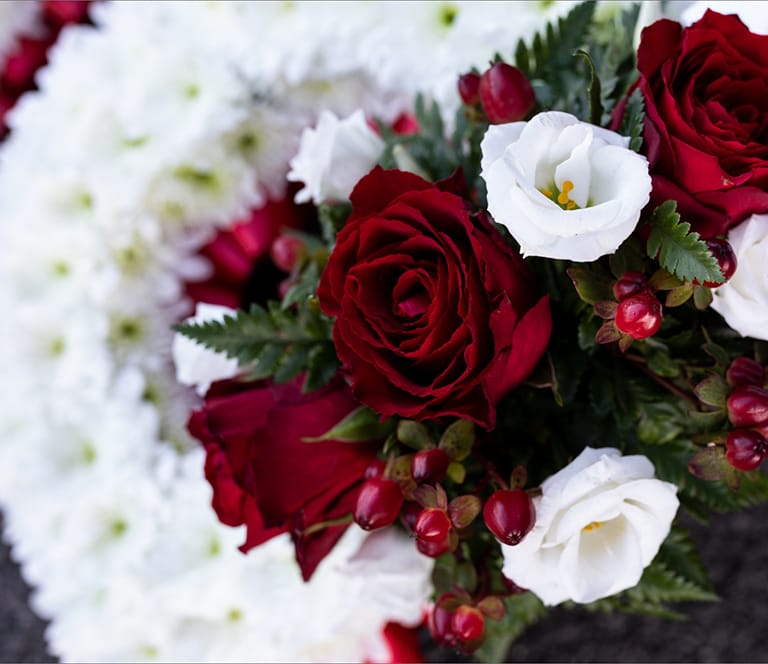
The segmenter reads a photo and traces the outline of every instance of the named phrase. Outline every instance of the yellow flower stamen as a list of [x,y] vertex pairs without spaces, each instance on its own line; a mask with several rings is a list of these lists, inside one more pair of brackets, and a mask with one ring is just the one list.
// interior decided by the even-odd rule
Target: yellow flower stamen
[[602,523],[598,521],[594,521],[590,523],[583,527],[583,531],[585,532],[589,532],[593,530],[594,529],[598,529],[601,527]]
[[561,205],[567,205],[570,201],[568,193],[573,190],[574,186],[573,182],[569,180],[564,180],[561,193],[557,196],[557,202]]

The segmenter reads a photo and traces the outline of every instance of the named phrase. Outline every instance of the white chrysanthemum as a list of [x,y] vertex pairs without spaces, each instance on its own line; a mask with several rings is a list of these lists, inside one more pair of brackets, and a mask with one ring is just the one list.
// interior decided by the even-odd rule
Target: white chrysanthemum
[[528,255],[588,262],[615,251],[636,227],[642,209],[649,200],[651,185],[646,158],[628,149],[628,139],[608,130],[580,121],[572,115],[559,112],[538,113],[531,121],[490,126],[482,142],[482,176],[487,185],[488,209],[496,221],[507,228],[520,245],[523,255]]
[[304,129],[298,153],[291,161],[291,170],[287,176],[288,180],[304,183],[304,188],[296,194],[295,199],[298,203],[312,201],[318,205],[328,200],[347,200],[356,183],[374,167],[384,149],[384,141],[368,126],[363,112],[359,110],[346,118],[340,119],[330,112],[322,111],[315,129]]
[[612,448],[594,449],[587,446],[574,461],[541,484],[542,495],[534,499],[536,518],[534,528],[517,546],[502,545],[504,560],[503,574],[517,584],[532,591],[547,605],[555,605],[567,600],[588,603],[635,586],[667,536],[679,504],[674,485],[654,478],[654,467],[647,458],[640,455],[622,456],[619,450]]
[[737,258],[736,271],[726,283],[713,290],[712,308],[723,316],[728,325],[742,335],[759,339],[768,340],[768,271],[764,268],[768,249],[768,214],[754,215],[731,230],[728,235],[728,241],[731,245]]

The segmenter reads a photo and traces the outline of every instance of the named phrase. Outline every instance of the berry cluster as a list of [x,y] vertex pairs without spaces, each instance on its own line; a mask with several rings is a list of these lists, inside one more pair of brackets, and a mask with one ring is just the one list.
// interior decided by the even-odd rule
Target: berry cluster
[[768,455],[768,442],[765,437],[768,433],[768,392],[765,388],[765,373],[762,365],[752,359],[741,357],[735,359],[727,370],[726,379],[733,389],[727,399],[726,405],[729,420],[735,428],[726,436],[726,459],[735,469],[749,471],[756,469]]
[[[473,560],[468,548],[460,546],[461,542],[471,540],[482,528],[475,520],[482,510],[485,527],[501,543],[513,546],[519,543],[535,525],[535,507],[529,493],[522,488],[526,474],[522,465],[515,468],[508,484],[489,464],[486,478],[471,495],[459,492],[466,470],[463,463],[474,446],[474,425],[467,420],[457,420],[445,430],[437,444],[426,424],[403,419],[398,423],[387,461],[377,460],[369,466],[357,497],[352,519],[364,530],[373,530],[390,525],[399,518],[422,554],[435,558],[452,553],[458,564],[471,567],[469,579],[488,574],[487,564]],[[438,600],[430,615],[430,628],[438,642],[468,652],[475,650],[484,641],[485,618],[500,619],[503,615],[503,604],[499,597],[519,590],[508,586],[500,573],[493,584],[488,579],[482,584],[466,583],[457,577],[452,582],[450,591]],[[394,441],[416,449],[415,453],[394,454]],[[486,538],[488,550],[499,545]],[[486,488],[489,484],[501,487],[489,493]]]

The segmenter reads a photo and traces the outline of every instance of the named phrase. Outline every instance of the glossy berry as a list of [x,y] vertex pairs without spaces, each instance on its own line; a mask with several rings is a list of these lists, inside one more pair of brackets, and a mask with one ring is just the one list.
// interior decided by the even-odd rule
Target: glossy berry
[[499,124],[523,120],[536,103],[535,94],[530,83],[522,71],[506,63],[495,63],[480,77],[479,92],[482,107],[489,122],[493,124]]
[[440,605],[445,601],[454,597],[454,593],[444,593],[437,601],[428,616],[427,625],[431,636],[438,645],[451,647],[457,645],[457,638],[452,629],[452,623],[453,611],[444,608]]
[[437,542],[431,542],[418,537],[416,539],[416,546],[418,551],[424,555],[431,557],[436,558],[444,554],[455,550],[457,545],[457,539],[449,535],[445,540]]
[[732,424],[737,427],[752,427],[768,422],[768,391],[755,385],[742,385],[734,389],[727,399],[727,406],[728,416]]
[[660,328],[662,321],[662,306],[658,299],[650,293],[642,292],[620,301],[616,310],[615,322],[617,329],[635,339],[643,339],[653,336]]
[[768,453],[768,441],[759,433],[752,430],[738,429],[729,433],[726,440],[726,460],[734,467],[743,471],[751,471],[759,466]]
[[504,544],[517,545],[533,527],[535,520],[535,509],[532,501],[527,492],[522,489],[513,489],[511,490],[498,490],[488,498],[483,508],[483,516],[485,524],[494,536]]
[[414,531],[417,537],[428,542],[439,543],[444,542],[448,537],[451,531],[452,525],[448,515],[445,510],[437,508],[426,508],[421,511],[415,523]]
[[630,272],[625,272],[615,283],[613,287],[613,293],[616,300],[620,302],[627,298],[648,290],[648,284],[647,279],[643,273],[632,271]]
[[765,379],[763,366],[753,359],[744,357],[738,357],[733,360],[726,373],[726,377],[727,381],[731,386],[736,387],[743,385],[754,385],[760,387],[764,385]]
[[[714,238],[705,240],[706,244],[717,261],[725,280],[728,281],[733,275],[737,267],[737,258],[730,243],[723,239]],[[702,283],[709,288],[717,287],[722,284],[706,281]]]
[[270,252],[270,256],[272,261],[277,268],[284,272],[290,273],[304,257],[306,251],[304,243],[301,239],[295,236],[287,235],[280,235],[273,241]]
[[471,643],[480,639],[483,635],[485,624],[485,619],[482,613],[476,608],[466,605],[462,605],[455,610],[451,619],[451,630],[457,639],[463,643]]
[[464,104],[474,106],[480,102],[479,89],[481,79],[480,75],[474,72],[469,72],[460,76],[457,85],[459,94]]
[[389,525],[395,521],[403,504],[403,496],[399,484],[392,480],[380,478],[370,478],[365,481],[359,492],[353,516],[356,523],[365,530],[372,530]]
[[442,449],[435,448],[418,451],[413,457],[412,462],[411,474],[413,479],[418,483],[427,482],[431,483],[442,482],[445,480],[447,468],[450,462],[450,458]]
[[416,501],[406,501],[403,506],[400,513],[401,521],[409,533],[415,534],[415,529],[416,521],[421,513],[423,508]]

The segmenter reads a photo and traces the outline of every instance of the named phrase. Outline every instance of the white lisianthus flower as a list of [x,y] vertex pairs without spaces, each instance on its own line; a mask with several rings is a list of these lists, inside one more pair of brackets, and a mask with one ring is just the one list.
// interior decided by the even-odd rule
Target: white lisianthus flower
[[291,169],[286,179],[302,183],[306,186],[296,194],[295,201],[300,204],[312,200],[316,205],[330,199],[347,200],[357,182],[374,167],[384,148],[384,143],[368,125],[362,110],[358,110],[342,120],[329,111],[321,112],[316,128],[306,130],[302,133],[299,152],[290,162]]
[[555,605],[567,600],[588,603],[635,586],[667,536],[679,504],[675,485],[654,478],[654,469],[650,461],[642,455],[624,456],[615,448],[594,449],[587,447],[574,461],[541,484],[542,496],[535,498],[536,522],[530,533],[516,546],[502,545],[504,560],[503,574],[519,585],[529,589],[548,605]]
[[[225,354],[213,351],[185,336],[178,333],[173,338],[172,351],[178,382],[184,385],[194,386],[198,394],[202,396],[206,393],[212,382],[232,377],[237,373],[238,365],[236,360],[228,358]],[[185,320],[185,323],[198,323],[213,320],[221,321],[226,315],[236,313],[233,309],[222,306],[200,303],[196,307],[195,315]]]
[[764,340],[768,340],[768,273],[765,269],[766,252],[768,252],[768,214],[752,215],[729,232],[728,239],[737,258],[737,268],[730,280],[713,291],[714,298],[711,306],[724,318],[728,325],[742,335]]
[[634,230],[642,209],[649,200],[651,182],[646,158],[628,149],[629,139],[611,131],[580,121],[572,115],[559,112],[544,112],[527,121],[490,126],[482,142],[482,176],[487,185],[488,207],[496,222],[505,225],[520,245],[523,254],[584,262],[592,261],[615,250]]

